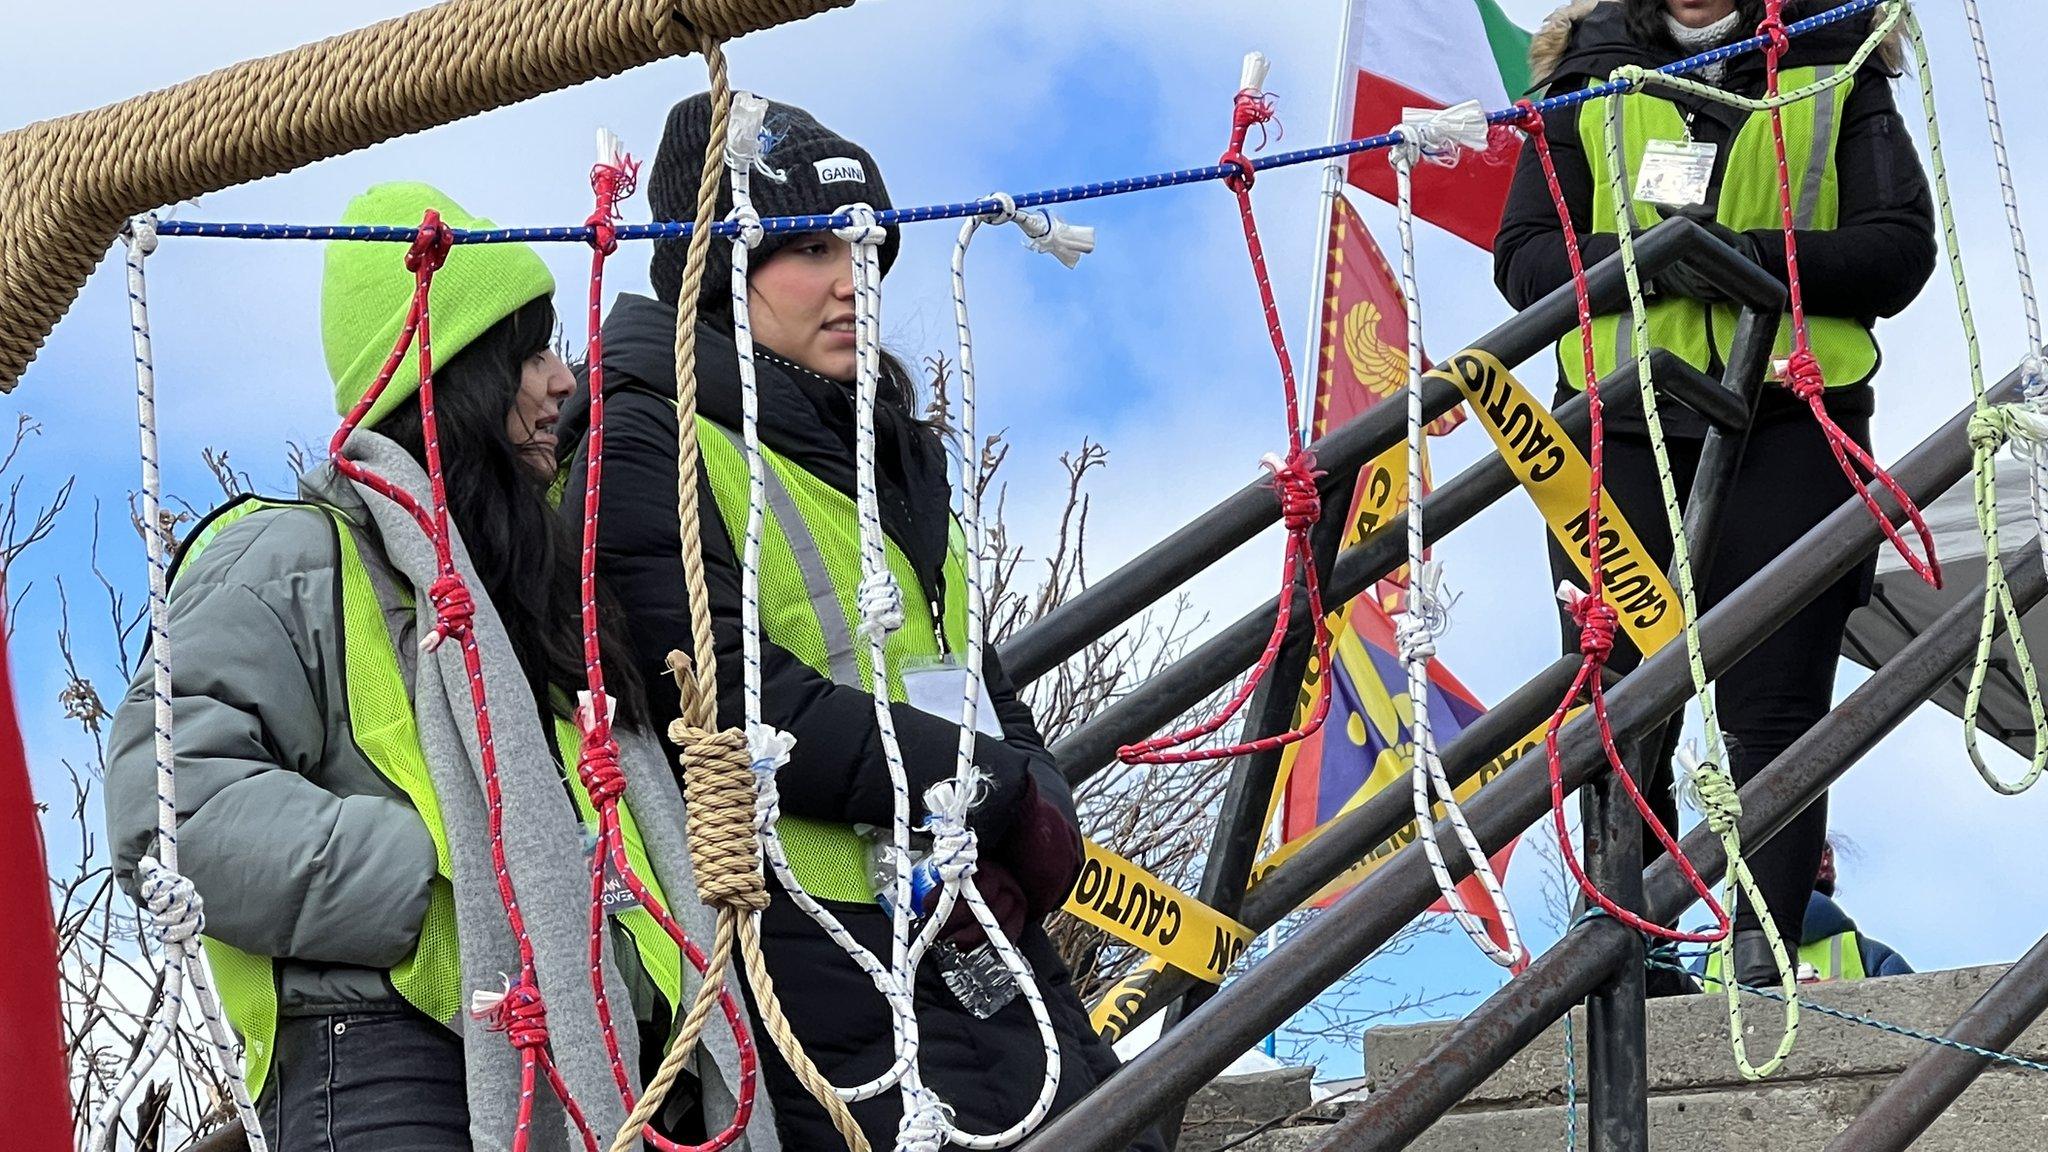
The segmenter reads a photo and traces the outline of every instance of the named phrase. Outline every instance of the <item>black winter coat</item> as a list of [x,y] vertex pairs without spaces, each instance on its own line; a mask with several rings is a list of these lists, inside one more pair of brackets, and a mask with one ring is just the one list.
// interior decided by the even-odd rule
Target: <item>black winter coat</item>
[[[1869,322],[1898,314],[1917,296],[1932,273],[1937,258],[1932,201],[1926,176],[1894,100],[1888,52],[1881,50],[1865,65],[1847,99],[1836,154],[1840,193],[1840,221],[1835,229],[1798,231],[1799,261],[1806,308],[1815,315],[1857,318]],[[1508,303],[1521,310],[1571,280],[1557,213],[1534,149],[1524,147],[1495,244],[1495,282]],[[1539,34],[1533,63],[1548,96],[1578,90],[1621,65],[1662,66],[1685,56],[1674,44],[1644,44],[1631,39],[1620,3],[1608,2],[1582,13],[1560,46],[1555,30]],[[1547,114],[1545,123],[1562,188],[1589,267],[1619,250],[1617,237],[1591,231],[1592,178],[1577,128],[1578,107]],[[1787,68],[1845,63],[1869,34],[1871,18],[1865,14],[1795,37],[1782,63]],[[1652,90],[1689,114],[1695,139],[1720,146],[1709,203],[1717,197],[1729,148],[1747,113],[1664,89]],[[1763,54],[1749,53],[1732,59],[1719,86],[1741,96],[1760,97],[1766,88]],[[1867,385],[1829,390],[1827,407],[1840,415],[1869,415],[1874,405],[1871,390]],[[1765,272],[1786,281],[1781,231],[1758,231]],[[1790,393],[1773,387],[1763,395],[1761,419],[1805,409]],[[1788,3],[1787,22],[1829,5],[1812,3]]]
[[[676,714],[677,700],[664,662],[670,650],[690,651],[689,611],[679,555],[672,305],[623,295],[605,322],[603,367],[607,405],[599,567],[631,633],[658,731]],[[1080,837],[1071,791],[992,651],[983,669],[1004,739],[979,738],[975,757],[992,786],[971,817],[984,849],[978,881],[993,904],[1016,910],[1019,942],[1047,993],[1062,1041],[1061,1107],[1077,1099],[1117,1067],[1115,1057],[1097,1037],[1039,920],[1062,902],[1080,868]],[[796,751],[778,777],[782,809],[791,815],[844,823],[889,824],[892,795],[869,694],[833,682],[765,638],[762,643],[763,720],[796,736]],[[848,1086],[880,1075],[894,1059],[888,1017],[879,992],[836,945],[780,892],[763,918],[764,948],[787,1014],[809,1053],[834,1082]],[[983,1022],[967,1015],[927,960],[916,993],[926,1082],[957,1108],[957,1122],[972,1131],[994,1131],[1015,1122],[1034,1100],[1043,1064],[1035,1026],[1021,998]],[[944,453],[934,432],[910,418],[904,398],[886,394],[878,412],[879,489],[885,529],[923,576],[928,602],[937,602],[948,536],[950,493]],[[850,389],[764,352],[757,357],[763,443],[850,496],[853,489],[853,408]],[[740,567],[726,531],[706,530],[702,542],[719,669],[721,725],[742,724]],[[899,703],[893,712],[918,822],[925,788],[955,772],[958,725]],[[763,1066],[785,1148],[825,1148],[843,1143],[762,1034]],[[736,354],[730,334],[704,324],[698,329],[700,413],[734,430],[742,420]],[[852,934],[880,956],[888,952],[889,920],[878,907],[827,902]],[[892,1091],[853,1108],[877,1148],[893,1146],[900,1100]],[[587,429],[588,396],[580,393],[563,412],[563,443],[577,443]],[[567,491],[581,491],[585,459],[578,445]],[[708,478],[699,473],[700,507],[717,511]],[[581,517],[581,500],[570,499],[563,514]]]

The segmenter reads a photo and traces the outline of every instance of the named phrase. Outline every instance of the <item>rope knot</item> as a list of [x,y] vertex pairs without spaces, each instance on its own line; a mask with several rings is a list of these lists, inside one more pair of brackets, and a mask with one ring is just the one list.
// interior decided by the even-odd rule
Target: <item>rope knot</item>
[[487,1030],[505,1033],[515,1049],[524,1050],[545,1047],[548,1042],[545,1003],[539,990],[527,977],[523,976],[516,984],[506,977],[501,991],[478,990],[472,994],[470,1015],[483,1022]]
[[735,238],[749,250],[758,248],[766,235],[758,211],[750,202],[736,207],[728,217],[736,226]]
[[850,224],[833,229],[833,234],[838,238],[856,245],[880,246],[886,240],[887,232],[877,221],[877,214],[871,206],[863,203],[857,203],[840,207],[834,214],[849,217]]
[[1823,369],[1809,347],[1795,348],[1792,354],[1780,367],[1779,374],[1784,385],[1802,400],[1812,404],[1821,398],[1827,386]]
[[902,627],[905,620],[903,594],[892,573],[885,570],[865,574],[857,588],[857,604],[862,617],[859,631],[878,641],[885,639],[892,632]]
[[1450,602],[1441,595],[1442,561],[1424,561],[1411,579],[1405,609],[1398,617],[1396,630],[1397,646],[1403,661],[1412,659],[1429,660],[1437,655],[1436,640],[1448,630]]
[[2013,434],[2012,414],[2005,405],[1981,408],[1971,414],[1967,427],[1968,440],[1973,449],[1979,452],[1994,453],[2003,446]]
[[1389,151],[1393,163],[1411,165],[1420,158],[1446,167],[1455,165],[1464,151],[1485,152],[1489,144],[1490,126],[1478,100],[1470,100],[1444,109],[1404,108],[1401,123],[1393,132],[1401,142]]
[[422,640],[420,646],[423,652],[433,653],[447,638],[464,638],[471,632],[475,609],[475,605],[467,586],[459,574],[448,572],[438,577],[430,587],[429,594],[435,613],[435,625]]
[[985,224],[998,225],[1012,222],[1017,219],[1018,211],[1014,198],[1006,192],[996,191],[983,198],[995,202],[996,207],[981,214],[980,218]]
[[1790,48],[1790,35],[1780,13],[1772,10],[1757,27],[1756,35],[1767,38],[1770,42],[1765,50],[1773,57],[1781,56]]
[[600,129],[598,133],[598,162],[591,171],[590,181],[597,205],[585,223],[593,228],[592,246],[607,256],[617,249],[616,227],[619,205],[632,196],[637,188],[638,162],[625,152],[619,138],[608,130]]
[[1279,500],[1283,522],[1291,533],[1304,532],[1319,521],[1322,509],[1317,481],[1324,474],[1315,468],[1315,458],[1310,450],[1302,449],[1293,453],[1283,462],[1276,454],[1267,453],[1260,462],[1271,474],[1271,485]]
[[410,272],[431,274],[442,267],[454,243],[452,230],[443,223],[437,210],[429,208],[425,211],[421,224],[405,257],[405,266]]
[[988,779],[979,769],[973,769],[968,779],[950,778],[934,783],[924,794],[928,816],[919,829],[931,835],[933,841],[929,858],[934,870],[944,883],[957,886],[973,876],[978,867],[978,843],[976,834],[968,824],[967,817],[986,795]]
[[707,905],[757,911],[768,905],[756,829],[758,806],[757,776],[748,738],[736,728],[713,731],[686,727],[671,733],[682,746],[683,786],[687,814],[689,850],[699,895]]
[[150,932],[165,946],[182,946],[196,939],[204,929],[203,901],[191,880],[153,857],[143,857],[138,864],[140,902],[150,916]]
[[1580,627],[1580,653],[1596,663],[1604,664],[1613,650],[1619,622],[1617,611],[1603,599],[1582,592],[1566,583],[1559,586],[1558,596]]
[[1713,832],[1724,836],[1734,831],[1739,823],[1742,809],[1738,789],[1728,774],[1714,761],[1702,757],[1696,745],[1689,741],[1677,751],[1680,762],[1686,773],[1688,795]]
[[951,1127],[951,1109],[931,1090],[921,1086],[907,1089],[903,1115],[899,1123],[897,1142],[898,1152],[939,1152],[946,1144]]
[[131,217],[123,231],[123,235],[132,251],[143,256],[151,255],[157,250],[159,243],[157,228],[157,218],[153,212]]
[[593,805],[601,807],[607,803],[616,802],[626,791],[627,781],[620,767],[620,752],[618,744],[607,732],[601,739],[585,738],[578,762],[578,772]]
[[1546,131],[1546,125],[1542,112],[1533,100],[1525,98],[1516,102],[1514,106],[1516,114],[1512,124],[1530,136],[1543,135]]
[[748,747],[755,788],[755,815],[754,826],[757,836],[766,832],[779,818],[779,792],[777,777],[779,769],[788,762],[795,743],[795,737],[789,733],[764,725],[756,725],[748,734]]

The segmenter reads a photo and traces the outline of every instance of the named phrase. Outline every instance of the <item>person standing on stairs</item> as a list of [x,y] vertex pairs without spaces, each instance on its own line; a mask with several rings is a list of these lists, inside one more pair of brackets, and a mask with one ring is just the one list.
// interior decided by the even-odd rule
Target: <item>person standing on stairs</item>
[[[1826,375],[1825,409],[1858,443],[1868,446],[1879,362],[1874,323],[1902,311],[1926,285],[1937,258],[1933,205],[1926,176],[1895,104],[1892,87],[1900,56],[1896,39],[1883,46],[1848,83],[1783,110],[1799,221],[1799,263],[1816,355]],[[1787,278],[1770,118],[1661,89],[1626,96],[1623,123],[1631,181],[1653,142],[1710,161],[1710,177],[1656,205],[1635,195],[1636,228],[1654,227],[1663,215],[1684,214],[1781,282]],[[1854,494],[1804,402],[1774,382],[1763,393],[1710,571],[1700,573],[1702,611],[1711,608]],[[1829,711],[1845,621],[1869,596],[1874,555],[1825,591],[1720,678],[1715,689],[1738,785],[1752,778]],[[1618,65],[1661,66],[1752,35],[1765,14],[1763,0],[1582,0],[1551,13],[1531,44],[1533,72],[1552,96],[1604,82]],[[1748,855],[1767,908],[1735,908],[1737,976],[1755,987],[1778,983],[1760,917],[1770,915],[1786,941],[1798,941],[1821,855],[1827,822],[1825,798]],[[1518,310],[1571,283],[1562,229],[1534,149],[1524,149],[1495,245],[1495,283]],[[1602,100],[1545,117],[1560,182],[1589,266],[1617,252]],[[1721,372],[1736,311],[1715,287],[1682,268],[1649,284],[1651,346],[1667,348],[1710,375]],[[1606,489],[1662,564],[1671,554],[1656,465],[1642,419],[1608,417]],[[1872,17],[1866,13],[1793,38],[1782,62],[1785,91],[1839,71],[1870,33]],[[1690,491],[1706,428],[1688,409],[1660,404],[1678,491]],[[1677,827],[1670,762],[1678,727],[1672,724],[1664,746],[1634,766],[1666,827]],[[1705,67],[1692,77],[1749,98],[1765,93],[1764,56],[1751,52]],[[1595,320],[1596,371],[1602,379],[1629,361],[1626,305]],[[1576,329],[1559,341],[1559,404],[1582,388],[1581,336]],[[1579,581],[1569,557],[1551,542],[1552,578]],[[1609,663],[1626,672],[1640,657],[1624,636]],[[1687,992],[1680,979],[1653,972],[1652,992]],[[1829,5],[1789,3],[1788,22]],[[1780,326],[1777,358],[1790,351],[1790,319]],[[1576,650],[1577,627],[1565,618],[1565,647]],[[1662,851],[1646,831],[1645,852]]]
[[[893,798],[858,630],[859,565],[855,515],[854,310],[849,242],[823,231],[767,234],[751,256],[748,289],[769,500],[761,577],[763,721],[796,737],[790,761],[778,771],[782,834],[797,881],[875,955],[889,955],[890,916],[880,905],[864,826],[888,828]],[[693,649],[678,529],[675,346],[679,301],[696,292],[702,549],[717,653],[720,725],[743,723],[740,547],[749,504],[727,240],[713,238],[703,283],[683,283],[686,241],[657,240],[650,270],[655,298],[622,294],[604,322],[606,425],[598,567],[613,574],[654,713],[665,722],[679,709],[666,658]],[[984,662],[983,730],[973,755],[989,786],[969,817],[981,851],[975,880],[1037,977],[1058,1034],[1063,1067],[1054,1109],[1070,1106],[1118,1066],[1113,1052],[1095,1033],[1041,921],[1063,903],[1082,864],[1082,842],[1070,788],[991,648]],[[936,429],[919,418],[910,371],[885,352],[877,411],[878,504],[890,551],[900,556],[906,624],[889,636],[890,696],[917,825],[924,819],[924,789],[955,772],[959,725],[908,704],[896,671],[961,650],[968,604],[944,446]],[[924,1080],[952,1109],[962,1130],[993,1133],[1022,1119],[1038,1095],[1045,1057],[1028,1005],[1005,976],[990,982],[983,964],[993,953],[962,902],[942,933],[947,957],[925,960],[913,989]],[[762,949],[795,1034],[830,1081],[848,1087],[882,1075],[895,1061],[889,1011],[868,975],[773,882],[774,899],[761,918]],[[750,190],[760,216],[827,215],[855,201],[883,210],[891,203],[874,157],[801,109],[770,100]],[[649,200],[656,220],[693,220],[712,102],[701,93],[673,106],[648,177]],[[844,1143],[771,1044],[761,1043],[762,1065],[785,1147],[827,1149]],[[901,1096],[891,1091],[852,1105],[852,1114],[877,1148],[895,1147]],[[588,395],[581,393],[564,412],[563,441],[571,491],[582,486]],[[901,239],[893,227],[877,255],[886,275]],[[719,213],[733,206],[729,176],[721,182]],[[1153,1137],[1135,1147],[1164,1150]]]

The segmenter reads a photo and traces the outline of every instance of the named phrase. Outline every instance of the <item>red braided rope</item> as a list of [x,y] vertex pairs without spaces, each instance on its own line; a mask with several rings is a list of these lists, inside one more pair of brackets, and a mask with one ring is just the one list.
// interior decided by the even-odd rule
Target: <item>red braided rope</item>
[[[579,580],[582,635],[588,696],[578,714],[582,742],[576,770],[598,815],[597,842],[591,853],[591,896],[589,938],[589,975],[609,1061],[628,1112],[637,1104],[615,1034],[602,968],[606,916],[603,897],[605,870],[608,862],[638,902],[684,953],[701,977],[708,969],[707,959],[636,873],[625,850],[618,805],[626,787],[605,684],[596,582],[605,407],[602,356],[602,303],[604,262],[617,246],[615,231],[619,204],[633,195],[639,165],[624,155],[615,163],[599,163],[590,174],[597,205],[586,222],[594,228],[587,314],[590,408]],[[758,1070],[751,1033],[729,988],[720,988],[720,1005],[737,1046],[740,1076],[734,1117],[724,1129],[701,1145],[679,1145],[647,1126],[642,1135],[660,1152],[720,1152],[744,1135],[754,1108]]]
[[[1523,100],[1519,124],[1534,147],[1558,215],[1573,280],[1581,340],[1583,377],[1590,421],[1588,507],[1589,591],[1569,606],[1581,628],[1580,649],[1583,659],[1575,679],[1546,726],[1545,739],[1553,826],[1562,859],[1588,899],[1618,921],[1650,936],[1682,942],[1707,943],[1723,940],[1732,928],[1728,914],[1644,797],[1620,756],[1606,709],[1602,671],[1613,649],[1618,621],[1616,610],[1606,601],[1601,536],[1604,475],[1604,419],[1596,368],[1591,300],[1578,234],[1559,181],[1541,113],[1531,101]],[[1565,792],[1558,736],[1572,708],[1584,696],[1590,701],[1611,776],[1618,781],[1648,827],[1715,918],[1715,928],[1707,932],[1684,932],[1646,919],[1618,905],[1588,878],[1573,848],[1565,814]]]
[[1314,669],[1328,669],[1331,639],[1309,534],[1322,515],[1313,455],[1308,451],[1299,408],[1295,374],[1283,333],[1249,194],[1257,173],[1243,151],[1248,130],[1274,121],[1274,106],[1267,94],[1248,88],[1236,94],[1230,144],[1218,162],[1238,169],[1224,181],[1235,195],[1270,341],[1278,361],[1283,386],[1289,450],[1285,461],[1270,456],[1265,460],[1281,508],[1287,536],[1275,624],[1262,653],[1246,680],[1220,710],[1198,725],[1120,748],[1117,756],[1126,763],[1181,763],[1220,759],[1274,750],[1304,739],[1320,729],[1331,706],[1327,675],[1319,677],[1315,703],[1307,720],[1293,730],[1217,748],[1193,749],[1182,747],[1212,734],[1233,720],[1271,672],[1292,622],[1297,578],[1305,588],[1307,608],[1314,622]]
[[[1782,383],[1808,405],[1843,473],[1884,534],[1912,570],[1934,588],[1943,586],[1940,566],[1932,535],[1920,509],[1903,487],[1833,420],[1823,405],[1826,383],[1821,365],[1812,350],[1799,268],[1795,209],[1789,173],[1788,151],[1782,109],[1773,105],[1770,115],[1777,168],[1791,320],[1793,325],[1793,349],[1781,372]],[[1780,62],[1791,41],[1782,18],[1783,0],[1766,0],[1766,16],[1757,33],[1770,39],[1765,51],[1767,97],[1774,99],[1780,94]],[[1916,555],[1875,498],[1864,478],[1866,474],[1884,488],[1901,506],[1919,538],[1923,555]]]
[[[493,1027],[506,1032],[521,1057],[523,1085],[512,1149],[525,1152],[530,1136],[536,1071],[543,1071],[581,1135],[587,1152],[596,1152],[598,1141],[558,1072],[546,1042],[545,1005],[539,990],[532,946],[509,872],[503,840],[503,801],[480,653],[471,626],[474,604],[453,559],[432,378],[430,295],[432,279],[452,248],[452,235],[435,210],[428,209],[404,261],[417,278],[408,314],[392,353],[364,397],[353,407],[330,442],[330,455],[338,472],[399,505],[422,527],[435,547],[438,574],[429,591],[436,619],[422,646],[430,652],[450,636],[460,644],[474,713],[487,808],[495,883],[519,952],[520,973],[488,1020]],[[415,339],[418,345],[419,394],[432,508],[423,508],[409,492],[344,455],[345,443],[387,388]]]

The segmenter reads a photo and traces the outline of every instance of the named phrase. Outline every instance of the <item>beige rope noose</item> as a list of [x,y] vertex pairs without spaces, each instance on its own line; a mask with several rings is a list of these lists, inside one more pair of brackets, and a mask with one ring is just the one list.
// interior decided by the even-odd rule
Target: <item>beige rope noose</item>
[[716,931],[703,980],[680,1029],[656,1073],[612,1143],[610,1152],[630,1152],[687,1064],[719,995],[737,943],[757,1008],[773,1043],[853,1152],[870,1152],[870,1145],[844,1102],[802,1047],[784,1015],[760,948],[757,915],[769,902],[754,825],[756,793],[746,735],[738,729],[716,730],[716,660],[702,551],[697,414],[696,334],[701,285],[707,263],[730,119],[731,93],[721,41],[707,38],[702,49],[710,75],[711,117],[693,227],[679,292],[676,331],[676,404],[679,438],[677,503],[685,590],[689,603],[693,653],[672,652],[669,662],[680,693],[681,715],[670,727],[670,739],[680,746],[690,851],[699,897],[717,911]]

